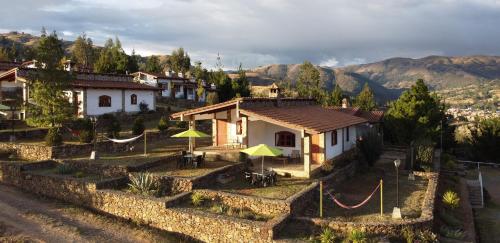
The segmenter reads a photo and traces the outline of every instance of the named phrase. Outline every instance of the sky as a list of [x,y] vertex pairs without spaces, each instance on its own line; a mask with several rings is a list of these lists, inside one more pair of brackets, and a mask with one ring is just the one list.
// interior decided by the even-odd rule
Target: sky
[[14,30],[38,34],[43,25],[48,30],[56,30],[64,40],[73,40],[84,31],[97,45],[102,45],[107,38],[118,36],[128,54],[133,49],[141,55],[168,54],[175,48],[182,47],[188,51],[192,61],[201,61],[205,67],[213,67],[219,53],[225,69],[234,69],[241,63],[245,69],[263,65],[277,63],[287,64],[302,63],[305,59],[322,66],[341,66],[372,62],[394,57],[405,57],[418,58],[430,55],[500,55],[500,0],[252,0],[40,0],[0,0],[0,33]]

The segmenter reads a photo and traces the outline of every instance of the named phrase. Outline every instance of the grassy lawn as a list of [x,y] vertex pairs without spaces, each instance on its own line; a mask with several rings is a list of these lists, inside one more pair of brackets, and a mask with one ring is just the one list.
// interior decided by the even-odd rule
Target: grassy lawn
[[[328,188],[329,190],[333,189],[332,193],[338,200],[347,205],[356,205],[365,199],[375,188],[382,177],[384,184],[383,188],[384,206],[384,213],[382,217],[380,215],[380,191],[375,192],[374,196],[364,205],[355,209],[344,209],[336,205],[329,196],[325,196],[323,204],[325,217],[333,218],[344,221],[356,221],[360,222],[378,220],[391,221],[393,208],[396,206],[396,181],[395,170],[392,164],[382,164],[370,169],[366,172],[357,174],[352,178],[345,181],[339,186],[335,188]],[[415,177],[415,181],[409,181],[407,174],[400,174],[399,181],[399,204],[404,218],[418,218],[421,213],[421,206],[428,183],[427,179],[419,177]],[[313,217],[319,216],[319,202],[313,202],[313,206],[304,213],[307,215]]]
[[286,199],[291,196],[297,193],[312,183],[310,180],[294,178],[278,177],[277,185],[266,187],[262,187],[254,186],[244,179],[243,174],[235,176],[237,177],[234,180],[226,184],[222,184],[218,183],[212,188],[214,189],[234,193],[261,197],[273,199]]
[[153,168],[147,171],[154,175],[161,176],[165,176],[188,177],[195,177],[203,175],[208,173],[216,169],[229,165],[234,164],[234,162],[222,161],[208,161],[200,167],[196,168],[180,168],[182,169],[177,168],[177,164],[174,160],[172,162]]

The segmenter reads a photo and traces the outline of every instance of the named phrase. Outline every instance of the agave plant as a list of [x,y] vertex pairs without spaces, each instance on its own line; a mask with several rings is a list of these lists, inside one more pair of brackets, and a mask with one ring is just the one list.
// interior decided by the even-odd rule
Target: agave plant
[[319,237],[320,242],[323,243],[333,243],[335,242],[337,238],[334,232],[328,227],[325,227]]
[[149,173],[138,173],[140,174],[130,176],[129,191],[138,194],[150,196],[153,195],[157,195],[160,187],[158,181],[154,179],[154,177]]
[[355,229],[354,229],[350,231],[347,238],[348,242],[357,243],[366,243],[368,242],[368,238],[367,234],[363,231]]
[[449,190],[445,192],[442,199],[444,204],[453,209],[457,208],[459,205],[460,198],[456,192]]
[[200,193],[196,192],[192,194],[191,197],[192,204],[195,206],[201,206],[205,200],[206,199],[205,196]]

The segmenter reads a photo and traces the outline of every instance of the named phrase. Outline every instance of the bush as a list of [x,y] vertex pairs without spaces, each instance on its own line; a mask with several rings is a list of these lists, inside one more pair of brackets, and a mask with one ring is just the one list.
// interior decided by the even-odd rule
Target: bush
[[321,170],[325,173],[330,173],[333,169],[333,161],[331,160],[327,160],[329,161],[325,161],[321,166]]
[[119,120],[112,114],[104,114],[99,117],[99,118],[97,122],[98,126],[99,126],[106,131],[107,136],[113,138],[118,138],[121,130],[121,126]]
[[85,177],[85,173],[81,171],[79,171],[75,173],[75,177],[80,178],[81,178]]
[[420,240],[421,242],[426,243],[433,243],[438,242],[437,235],[433,233],[433,232],[429,230],[425,230],[423,231],[419,230],[418,232],[417,230],[417,236]]
[[72,124],[71,125],[71,129],[79,132],[78,137],[80,142],[83,143],[90,143],[93,139],[94,136],[93,127],[91,120],[89,119],[77,118],[79,119],[74,120]]
[[443,210],[439,212],[439,214],[440,218],[448,225],[454,227],[459,227],[462,225],[461,221],[451,214],[447,213],[446,210]]
[[368,241],[368,237],[366,233],[363,231],[355,229],[354,229],[352,230],[351,230],[347,237],[347,241],[353,243],[365,243]]
[[319,237],[321,243],[333,243],[335,242],[337,238],[334,232],[328,227],[327,227],[323,229],[322,232]]
[[374,164],[378,159],[380,156],[382,152],[382,142],[381,138],[378,134],[378,133],[374,131],[370,131],[357,142],[357,145],[359,149],[370,166],[374,165]]
[[149,112],[149,108],[147,103],[142,102],[141,101],[139,105],[140,113],[145,114],[147,114]]
[[215,213],[222,214],[226,213],[227,212],[229,208],[228,206],[221,203],[217,203],[212,206],[210,210]]
[[68,164],[58,164],[56,168],[56,173],[61,175],[65,175],[72,174],[75,170],[76,169],[72,166]]
[[405,239],[407,243],[413,243],[416,237],[414,230],[407,226],[402,229],[402,235],[404,239]]
[[444,236],[444,237],[461,240],[464,236],[464,232],[460,229],[452,229],[448,227],[443,225],[440,229],[440,234]]
[[63,141],[62,135],[60,133],[59,128],[56,128],[54,127],[49,129],[47,134],[45,138],[45,142],[47,146],[57,146],[62,145]]
[[81,130],[79,134],[79,141],[82,143],[88,143],[92,142],[92,141],[94,137],[94,133],[92,131],[86,130]]
[[137,117],[134,121],[132,128],[132,133],[135,135],[139,135],[143,133],[145,129],[144,120],[142,117]]
[[197,194],[196,192],[191,195],[191,201],[194,206],[201,206],[205,200],[206,198],[202,194],[198,193]]
[[160,190],[160,186],[159,184],[150,173],[138,173],[140,174],[130,176],[129,191],[133,193],[149,196],[153,196],[158,194]]
[[452,209],[458,208],[460,199],[457,193],[453,191],[449,190],[444,193],[442,200],[445,205]]
[[167,131],[169,127],[169,122],[167,118],[165,117],[161,117],[158,124],[158,130],[163,133]]

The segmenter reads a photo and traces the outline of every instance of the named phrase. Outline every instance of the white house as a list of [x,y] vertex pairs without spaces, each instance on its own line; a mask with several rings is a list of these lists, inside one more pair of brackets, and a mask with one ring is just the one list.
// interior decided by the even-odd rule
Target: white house
[[365,126],[369,126],[369,121],[361,117],[318,105],[314,99],[303,99],[281,98],[276,98],[239,98],[229,101],[213,105],[185,111],[172,114],[171,118],[189,121],[191,127],[195,126],[195,120],[212,120],[213,142],[212,148],[208,151],[214,151],[218,149],[223,153],[228,153],[227,149],[234,148],[249,147],[261,144],[265,144],[277,147],[283,150],[283,156],[300,156],[301,165],[290,166],[282,165],[272,168],[279,173],[286,173],[300,177],[308,177],[318,170],[325,161],[333,160],[355,147],[359,131]]
[[[155,87],[161,88],[160,93],[161,97],[168,97],[177,99],[196,100],[198,83],[193,79],[183,77],[182,73],[176,74],[167,71],[163,74],[154,74],[140,71],[140,72],[131,73],[134,77],[134,81],[145,84]],[[199,102],[204,102],[206,98],[207,93],[215,90],[215,87],[212,85],[206,85],[204,81],[203,83],[205,91],[198,99]]]
[[[129,75],[110,74],[92,73],[78,72],[72,71],[75,78],[72,82],[72,90],[64,91],[70,101],[75,107],[75,114],[80,117],[99,115],[107,113],[122,112],[130,113],[139,112],[141,103],[146,104],[149,110],[156,110],[156,94],[161,89],[147,85],[133,82],[133,76]],[[37,70],[33,68],[17,67],[4,72],[0,74],[0,88],[3,90],[14,87],[22,93],[23,102],[28,102],[33,103],[30,99],[30,91],[28,83],[28,77],[31,72],[36,72]],[[20,112],[20,118],[24,119],[26,115],[24,110]]]

